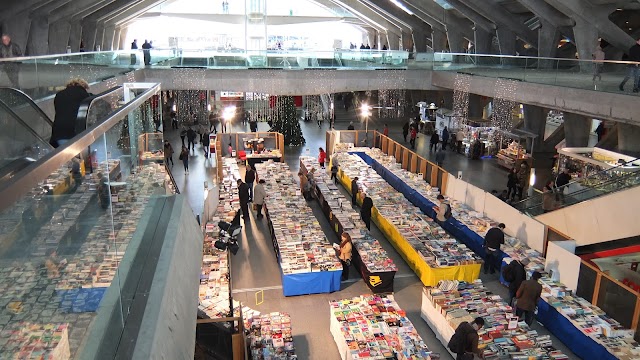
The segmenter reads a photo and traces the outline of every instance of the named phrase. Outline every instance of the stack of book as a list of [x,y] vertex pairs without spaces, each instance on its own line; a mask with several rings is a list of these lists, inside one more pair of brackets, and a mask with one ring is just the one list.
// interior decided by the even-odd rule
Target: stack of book
[[[331,214],[339,221],[342,226],[344,231],[350,235],[354,245],[367,269],[370,272],[376,272],[397,271],[397,268],[386,252],[377,240],[371,236],[360,216],[351,206],[351,200],[344,196],[325,171],[320,171],[315,173],[315,178],[318,189],[328,204],[331,210]],[[317,159],[309,157],[301,157],[300,159],[303,166],[308,170],[314,167]]]
[[271,223],[275,240],[274,245],[279,256],[280,264],[283,274],[288,274],[324,271],[336,271],[342,268],[335,251],[327,239],[310,207],[309,208],[301,195],[299,187],[286,164],[269,161],[265,163],[256,164],[258,177],[266,181],[265,189],[268,196],[265,202],[268,219]]
[[[351,359],[429,359],[431,353],[402,309],[398,305],[392,295],[363,295],[349,299],[330,301],[331,322],[332,332],[339,349],[345,348]],[[347,345],[339,343],[344,341]]]
[[295,360],[298,358],[295,352],[291,327],[291,320],[288,313],[273,312],[268,314],[255,315],[247,319],[246,326],[248,333],[250,351],[253,359],[276,360]]
[[[566,356],[552,346],[549,336],[541,336],[536,331],[529,328],[525,322],[512,322],[513,309],[508,305],[497,295],[493,294],[484,286],[479,279],[472,283],[460,282],[457,289],[442,290],[437,288],[424,288],[425,300],[440,314],[451,328],[450,334],[463,322],[471,322],[477,317],[482,317],[485,321],[485,327],[479,330],[479,348],[483,351],[483,359],[501,359],[505,358],[516,359],[541,359],[545,358],[560,359],[567,359]],[[438,322],[437,318],[430,321]]]
[[65,360],[71,358],[68,334],[68,324],[39,324],[20,322],[7,327],[0,333],[3,341],[0,344],[0,358],[5,359],[36,359],[59,360]]
[[[434,204],[438,204],[437,197],[441,191],[436,187],[432,187],[429,183],[425,182],[421,176],[401,168],[393,156],[387,156],[380,149],[374,148],[368,149],[365,152],[408,185]],[[448,201],[451,206],[453,217],[483,238],[489,229],[498,225],[497,221],[491,219],[472,209],[468,205],[448,197]],[[511,258],[516,259],[528,258],[531,262],[527,266],[527,270],[530,274],[534,271],[540,271],[544,269],[545,260],[539,252],[530,248],[525,244],[516,238],[507,235],[505,238],[505,243],[500,249]]]
[[375,207],[380,215],[387,220],[422,257],[429,267],[433,268],[471,264],[482,262],[481,258],[463,244],[450,237],[442,228],[420,210],[412,204],[400,193],[391,186],[358,156],[345,153],[338,153],[333,155],[332,161],[337,164],[350,180],[359,177],[358,183],[361,190],[371,198]]
[[574,294],[562,284],[547,277],[544,277],[538,281],[543,285],[542,299],[553,307],[583,333],[602,345],[612,354],[621,359],[635,359],[640,358],[640,344],[634,340],[635,331],[624,327],[617,321],[606,314],[602,309],[586,300]]

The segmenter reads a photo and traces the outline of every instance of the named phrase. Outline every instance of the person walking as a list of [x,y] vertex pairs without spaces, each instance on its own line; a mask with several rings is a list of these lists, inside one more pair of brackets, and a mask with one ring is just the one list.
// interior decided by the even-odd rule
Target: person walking
[[542,194],[542,209],[544,213],[550,212],[556,209],[556,197],[554,191],[552,187],[554,182],[550,182],[550,183],[544,186]]
[[352,204],[353,206],[357,206],[357,196],[359,191],[359,187],[357,183],[357,182],[359,179],[358,177],[354,177],[351,183]]
[[597,136],[598,142],[600,142],[606,133],[606,129],[604,120],[601,120],[594,132],[598,135]]
[[416,127],[411,127],[410,134],[410,139],[411,149],[415,149],[415,144],[417,137],[417,131]]
[[494,274],[497,268],[499,268],[498,262],[501,262],[500,253],[500,248],[503,243],[504,245],[504,231],[505,227],[506,227],[504,223],[500,223],[497,227],[494,227],[488,230],[483,243],[483,247],[486,253],[484,265],[484,274],[490,273]]
[[202,138],[202,147],[204,151],[205,160],[209,158],[210,150],[210,136],[209,132],[205,129]]
[[326,152],[320,146],[319,150],[318,163],[319,161],[320,168],[324,169],[325,167],[326,156]]
[[363,199],[362,205],[360,213],[361,217],[365,224],[368,230],[371,230],[371,220],[373,204],[372,200],[367,194],[363,194],[364,198]]
[[410,125],[408,120],[403,126],[402,131],[403,136],[405,144],[407,141],[407,137],[409,133],[409,131]]
[[348,127],[347,126],[347,130],[355,130],[355,128],[352,121],[351,121]]
[[341,279],[341,281],[346,281],[349,277],[349,268],[351,264],[352,256],[352,240],[349,234],[344,231],[341,236],[341,240],[340,244],[334,244],[334,248],[338,251],[338,256],[342,264],[343,269]]
[[446,149],[449,139],[450,135],[448,129],[449,128],[445,126],[445,127],[442,132],[442,149]]
[[389,136],[389,129],[387,124],[384,124],[383,135],[387,137]]
[[527,188],[528,183],[530,175],[529,172],[529,168],[527,164],[528,163],[523,162],[520,164],[520,168],[518,172],[518,182],[517,187],[519,200],[521,200],[525,197],[524,194]]
[[518,178],[517,169],[514,167],[509,171],[507,185],[507,198],[511,199],[512,200],[514,199],[517,192]]
[[183,147],[185,147],[185,139],[187,134],[187,130],[183,124],[182,130],[180,131],[180,135],[182,146]]
[[249,212],[248,203],[251,201],[250,194],[249,186],[240,179],[237,179],[239,201],[242,212],[242,217],[246,223],[249,219]]
[[593,70],[593,77],[592,81],[596,82],[595,81],[597,76],[599,81],[601,81],[601,75],[603,68],[604,64],[603,62],[605,59],[605,54],[602,48],[601,47],[600,43],[598,43],[592,55],[593,61],[594,59]]
[[174,164],[173,161],[172,156],[174,152],[172,146],[169,141],[165,139],[164,142],[164,148],[165,164],[169,164],[170,161],[171,163],[172,168]]
[[477,332],[484,327],[485,322],[482,317],[476,317],[473,322],[462,322],[456,329],[447,347],[453,352],[456,353],[456,360],[473,360],[475,356],[482,357],[482,350],[478,348],[479,336]]
[[514,259],[507,265],[502,269],[502,275],[505,281],[509,282],[508,288],[510,297],[509,301],[509,305],[514,306],[513,301],[515,299],[517,291],[522,283],[522,282],[526,280],[526,272],[525,267],[529,264],[530,260],[526,257],[522,259]]
[[187,131],[187,139],[188,143],[187,148],[191,151],[195,151],[195,143],[197,135],[195,131],[192,127],[189,127]]
[[176,113],[172,111],[170,114],[171,125],[172,129],[176,129],[176,131],[179,127],[178,126],[177,114]]
[[50,143],[54,148],[61,146],[76,135],[76,121],[80,105],[84,100],[90,96],[88,83],[85,80],[79,79],[73,79],[67,83],[65,88],[57,93],[54,99],[55,116],[51,134]]
[[334,164],[331,168],[331,181],[332,179],[337,186],[338,179],[337,178],[338,168],[339,167]]
[[257,216],[256,214],[257,219],[261,219],[263,217],[262,210],[265,200],[267,196],[266,191],[264,187],[265,181],[264,179],[260,179],[254,188],[253,201],[255,208],[256,206]]
[[[19,57],[23,56],[22,50],[20,48],[16,43],[12,42],[10,35],[4,33],[1,38],[0,51],[0,58],[6,59],[11,58]],[[19,88],[19,64],[12,62],[5,62],[3,67],[13,87]]]
[[256,173],[252,166],[250,165],[246,168],[245,177],[245,182],[249,188],[249,202],[251,202],[253,198],[253,191],[254,183],[256,179]]
[[300,185],[300,190],[303,196],[307,201],[311,200],[311,197],[309,193],[310,189],[310,185],[306,175],[302,173],[302,170],[298,173]]
[[534,271],[530,279],[522,282],[516,293],[517,302],[516,303],[516,316],[523,320],[530,326],[531,326],[535,317],[535,310],[542,293],[542,285],[537,281],[542,277],[539,271]]
[[436,163],[439,167],[442,167],[444,162],[446,153],[445,152],[444,147],[445,149],[445,143],[443,142],[442,146],[438,148],[437,152],[435,157]]
[[434,131],[430,139],[430,146],[429,151],[435,150],[437,149],[437,145],[439,141],[439,135]]
[[180,159],[183,163],[185,174],[189,174],[189,162],[188,164],[189,158],[189,153],[188,149],[184,146],[182,146],[182,148],[181,152],[179,156],[179,161]]
[[619,86],[619,91],[624,91],[624,86],[629,79],[633,78],[634,83],[633,92],[639,92],[640,72],[640,38],[638,38],[635,44],[629,49],[628,54],[628,61],[633,62],[627,65],[627,72],[625,76]]
[[[132,52],[130,56],[130,65],[136,65],[137,63],[137,54],[136,56],[137,51],[132,51]],[[131,44],[131,50],[138,50],[137,39],[134,39],[132,43]]]

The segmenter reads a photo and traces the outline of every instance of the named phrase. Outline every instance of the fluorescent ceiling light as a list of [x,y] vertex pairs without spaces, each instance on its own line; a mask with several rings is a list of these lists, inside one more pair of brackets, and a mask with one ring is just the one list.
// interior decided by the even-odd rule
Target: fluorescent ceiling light
[[414,13],[409,10],[405,5],[401,3],[397,0],[390,0],[392,3],[404,11],[408,14],[410,15],[414,15]]

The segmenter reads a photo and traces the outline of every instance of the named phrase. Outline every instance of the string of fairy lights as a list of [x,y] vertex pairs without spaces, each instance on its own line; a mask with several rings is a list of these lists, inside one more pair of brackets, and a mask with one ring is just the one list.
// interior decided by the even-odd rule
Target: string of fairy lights
[[[513,126],[513,111],[516,105],[515,95],[518,89],[518,85],[515,81],[503,79],[497,79],[495,86],[495,96],[493,100],[493,110],[490,118],[492,127],[505,131],[510,131]],[[494,132],[496,137],[502,137],[504,133],[498,132]]]
[[453,110],[454,128],[460,129],[465,135],[467,138],[468,126],[469,98],[469,93],[471,78],[469,75],[457,73],[454,81],[453,104]]

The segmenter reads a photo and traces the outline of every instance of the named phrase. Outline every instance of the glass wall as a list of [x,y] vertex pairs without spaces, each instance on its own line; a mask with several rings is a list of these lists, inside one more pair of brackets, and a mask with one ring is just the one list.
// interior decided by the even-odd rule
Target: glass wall
[[[140,142],[153,138],[153,145],[145,143],[144,148],[162,147],[162,134],[155,133],[151,112],[145,110],[155,102],[148,100],[159,91],[155,85],[129,104],[130,116],[123,113],[113,118],[98,117],[94,127],[38,161],[37,168],[16,175],[22,181],[0,187],[0,327],[0,355],[8,357],[34,358],[40,356],[56,358],[78,358],[83,351],[94,352],[103,339],[118,340],[127,318],[130,298],[123,296],[133,254],[127,250],[137,245],[136,228],[152,197],[167,194],[167,178],[162,155],[135,157]],[[110,318],[108,324],[95,319]],[[109,352],[101,351],[107,357]]]

